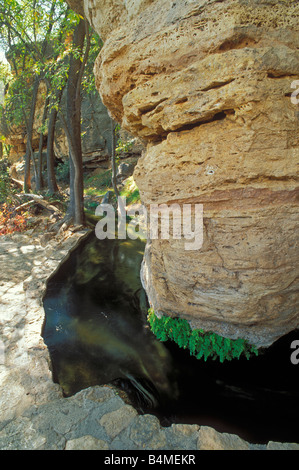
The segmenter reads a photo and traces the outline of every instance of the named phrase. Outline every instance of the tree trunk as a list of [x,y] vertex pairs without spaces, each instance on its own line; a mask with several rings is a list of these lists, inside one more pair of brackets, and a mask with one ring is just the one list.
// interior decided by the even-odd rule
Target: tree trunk
[[24,193],[28,192],[31,188],[30,162],[33,158],[32,140],[34,120],[35,111],[37,98],[39,85],[40,81],[40,77],[36,75],[34,82],[33,87],[31,107],[30,111],[30,115],[27,127],[27,139],[25,159],[25,164],[24,187]]
[[[43,156],[42,152],[43,150],[44,134],[43,129],[40,134],[39,143],[38,155],[37,164],[37,173],[36,186],[36,190],[39,191],[44,188],[43,169]],[[47,97],[44,107],[43,115],[42,120],[42,129],[44,126],[46,121],[48,108],[49,100]]]
[[115,133],[116,125],[112,118],[111,119],[111,123],[112,143],[111,162],[112,170],[112,184],[116,197],[119,197],[119,192],[117,186],[117,173],[116,152],[116,142]]
[[82,18],[75,29],[73,39],[73,49],[80,52],[80,54],[71,54],[68,80],[67,87],[67,116],[66,120],[67,130],[67,136],[69,145],[70,163],[70,202],[67,215],[71,216],[76,224],[84,224],[85,220],[83,201],[84,200],[83,191],[83,171],[82,158],[81,135],[81,103],[80,88],[82,76],[85,64],[82,60],[82,54],[86,32],[86,24]]
[[[58,114],[58,110],[62,97],[64,88],[63,87],[58,90],[55,98],[51,104],[51,108],[48,125],[47,148],[47,175],[48,189],[50,194],[54,194],[59,192],[59,190],[56,179],[55,168],[54,139],[55,139],[55,128]],[[55,102],[55,108],[53,105]]]
[[47,176],[48,190],[50,194],[54,194],[59,192],[56,179],[55,170],[55,163],[54,144],[55,128],[57,117],[57,109],[53,108],[50,113],[48,125],[47,148]]

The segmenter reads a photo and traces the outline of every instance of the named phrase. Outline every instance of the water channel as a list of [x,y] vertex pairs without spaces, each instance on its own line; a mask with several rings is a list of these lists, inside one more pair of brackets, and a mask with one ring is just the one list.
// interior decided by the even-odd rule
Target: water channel
[[147,299],[140,280],[140,269],[145,243],[140,240],[99,240],[90,232],[71,253],[48,282],[44,303],[46,316],[43,335],[51,356],[54,381],[60,384],[65,396],[70,396],[82,389],[94,385],[112,384],[125,392],[132,403],[140,413],[152,413],[159,417],[162,425],[167,426],[175,422],[213,426],[217,431],[235,433],[250,442],[266,443],[270,440],[284,442],[299,442],[299,365],[293,365],[290,360],[292,339],[299,339],[299,332],[293,332],[279,340],[257,357],[226,362],[197,360],[171,342],[160,343],[151,332],[146,320],[148,306]]

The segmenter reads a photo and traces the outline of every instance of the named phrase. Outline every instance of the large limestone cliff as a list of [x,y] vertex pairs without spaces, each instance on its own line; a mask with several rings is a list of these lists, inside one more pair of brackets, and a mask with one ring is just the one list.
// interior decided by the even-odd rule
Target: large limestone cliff
[[195,251],[185,251],[184,240],[153,240],[148,242],[144,259],[143,278],[148,295],[155,311],[188,319],[193,327],[214,331],[224,336],[245,338],[259,347],[268,345],[285,333],[299,326],[298,199],[299,125],[299,108],[291,97],[295,81],[299,79],[299,4],[297,0],[69,0],[70,5],[85,15],[104,41],[104,46],[95,64],[97,85],[103,101],[114,117],[125,129],[147,141],[147,148],[134,173],[145,206],[154,203],[203,203],[204,239],[202,249]]

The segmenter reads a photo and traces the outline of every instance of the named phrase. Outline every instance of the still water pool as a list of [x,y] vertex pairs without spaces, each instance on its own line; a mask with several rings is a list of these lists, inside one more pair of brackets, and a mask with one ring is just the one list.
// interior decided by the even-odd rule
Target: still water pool
[[43,336],[51,357],[54,381],[60,384],[66,397],[92,385],[113,384],[125,390],[139,412],[156,413],[164,427],[174,422],[214,426],[218,431],[235,433],[251,442],[265,443],[271,440],[276,441],[299,442],[299,365],[293,365],[290,360],[292,339],[299,339],[299,332],[295,331],[277,341],[271,348],[250,360],[242,359],[221,364],[217,361],[199,361],[172,343],[159,343],[149,329],[146,320],[148,306],[146,296],[140,281],[140,269],[145,243],[140,240],[99,240],[91,232],[72,252],[49,281],[44,301],[45,321]]

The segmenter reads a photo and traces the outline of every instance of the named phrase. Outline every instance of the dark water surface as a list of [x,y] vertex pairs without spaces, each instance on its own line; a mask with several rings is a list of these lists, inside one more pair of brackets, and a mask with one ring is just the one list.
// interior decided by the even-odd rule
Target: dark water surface
[[235,433],[251,442],[262,443],[271,441],[299,442],[299,365],[293,365],[290,360],[292,339],[299,339],[299,332],[293,332],[277,341],[271,348],[251,360],[241,359],[221,364],[217,361],[197,360],[171,342],[161,343],[156,340],[146,324],[147,300],[140,281],[140,268],[145,244],[140,240],[98,240],[92,233],[80,243],[49,281],[44,303],[46,318],[43,335],[51,356],[54,381],[60,384],[66,397],[92,385],[114,384],[125,389],[139,412],[150,412],[157,415],[164,427],[174,422],[204,425],[209,425],[221,432]]

